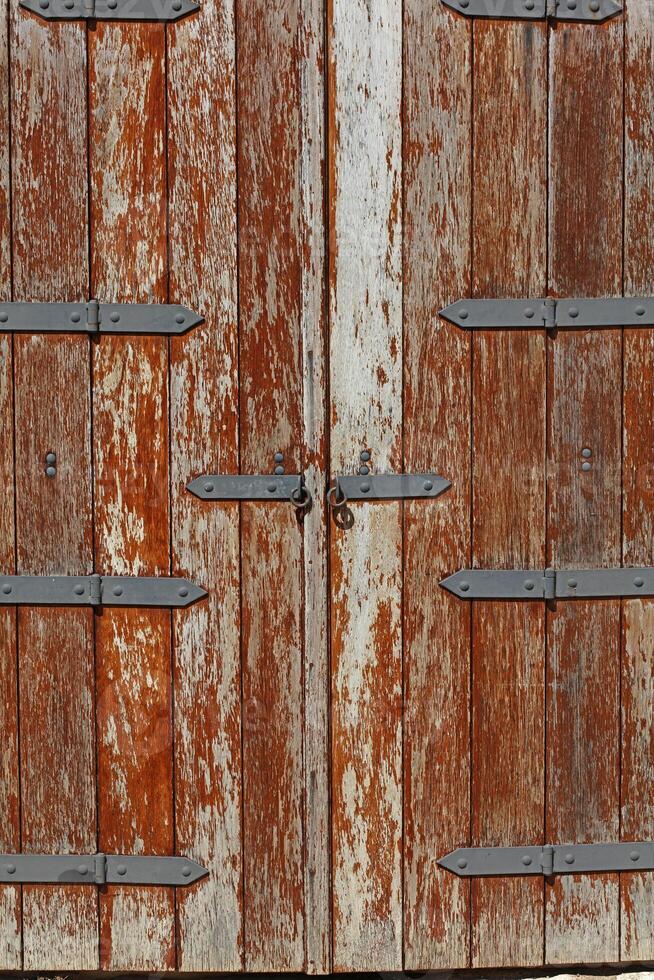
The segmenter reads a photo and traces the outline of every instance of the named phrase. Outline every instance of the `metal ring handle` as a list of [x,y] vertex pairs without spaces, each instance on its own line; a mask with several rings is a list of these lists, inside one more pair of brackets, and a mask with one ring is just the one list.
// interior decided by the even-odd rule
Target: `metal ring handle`
[[348,499],[337,480],[336,484],[327,491],[327,504],[334,510],[338,510],[347,504]]
[[311,494],[307,487],[302,483],[298,488],[292,491],[289,498],[293,506],[299,511],[307,509],[311,503]]

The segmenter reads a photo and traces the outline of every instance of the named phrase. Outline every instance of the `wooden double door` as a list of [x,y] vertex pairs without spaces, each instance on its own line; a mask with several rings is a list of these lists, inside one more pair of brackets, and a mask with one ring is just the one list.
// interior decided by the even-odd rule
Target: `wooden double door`
[[[7,853],[183,854],[204,864],[210,875],[188,888],[0,885],[0,962],[4,971],[384,971],[650,960],[654,957],[652,873],[464,879],[436,863],[453,848],[644,840],[654,836],[653,762],[654,606],[651,601],[465,602],[440,588],[440,580],[461,568],[538,568],[653,564],[654,337],[649,329],[466,331],[438,317],[439,308],[462,297],[618,296],[653,293],[654,16],[647,0],[629,0],[625,13],[601,25],[469,19],[432,0],[205,0],[199,12],[175,24],[51,22],[0,0],[0,300],[175,302],[199,311],[206,322],[183,337],[0,333],[0,571],[20,575],[184,575],[208,590],[208,598],[185,610],[25,606],[0,610],[0,848]],[[371,472],[440,473],[453,484],[438,500],[353,502],[345,522],[327,512],[325,490],[337,475],[357,472],[364,452]],[[185,489],[198,474],[272,474],[277,453],[287,473],[303,474],[314,505],[301,517],[288,502],[202,502]],[[47,453],[57,454],[56,477],[43,472]]]

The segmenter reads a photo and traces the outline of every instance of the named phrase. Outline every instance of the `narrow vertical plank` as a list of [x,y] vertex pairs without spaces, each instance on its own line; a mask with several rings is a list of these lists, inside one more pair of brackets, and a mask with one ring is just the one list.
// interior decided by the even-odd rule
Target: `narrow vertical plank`
[[[0,648],[4,654],[0,663],[0,735],[3,747],[0,757],[0,810],[4,815],[0,844],[2,850],[12,852],[20,849],[20,810],[19,797],[16,614],[14,610],[3,610],[0,616]],[[13,397],[13,345],[9,335],[0,335],[0,474],[3,490],[0,506],[0,567],[7,572],[15,569],[15,531]],[[9,37],[8,3],[0,1],[0,300],[11,300],[11,249],[9,107]],[[20,970],[22,963],[21,890],[13,886],[3,886],[0,890],[0,970]]]
[[304,902],[305,925],[305,970],[310,974],[325,974],[331,970],[330,808],[329,719],[328,524],[324,492],[327,480],[327,339],[325,215],[326,170],[325,143],[325,0],[300,0],[299,13],[300,79],[300,233],[302,258],[300,312],[303,383],[303,472],[314,503],[304,519],[304,765],[305,833]]
[[[241,473],[272,473],[274,453],[283,453],[286,472],[299,472],[303,434],[300,308],[301,278],[300,233],[300,77],[298,53],[299,0],[276,0],[272,3],[237,0],[237,49],[239,276]],[[303,725],[303,685],[302,530],[291,507],[251,503],[242,505],[241,552],[243,711],[243,815],[245,967],[248,971],[304,970],[304,870],[302,729]]]
[[[14,6],[11,31],[12,70],[11,101],[12,134],[14,299],[18,300],[67,301],[84,299],[88,282],[86,158],[85,31],[81,25],[49,25]],[[95,852],[96,845],[93,635],[93,611],[31,608],[19,612],[21,813],[22,848],[29,853]],[[92,571],[89,347],[87,338],[23,336],[14,338],[15,374],[17,572],[21,574],[84,574]],[[94,890],[59,886],[32,886],[23,888],[24,970],[92,970],[98,967],[97,895]],[[57,476],[51,480],[45,476],[44,458],[49,450],[57,453]]]
[[[400,0],[330,0],[328,7],[329,55],[330,313],[331,474],[357,471],[361,450],[370,451],[372,472],[400,471],[402,462],[402,167],[401,163],[402,7]],[[402,540],[401,507],[397,502],[359,503],[332,525],[331,563],[333,854],[334,969],[340,970],[398,970],[402,968],[402,621]]]
[[[544,294],[546,266],[546,111],[547,27],[543,24],[476,23],[474,30],[475,147],[474,164],[473,294],[480,297],[539,296]],[[544,613],[542,603],[497,604],[477,603],[473,609],[472,717],[472,846],[509,846],[542,842],[544,778]],[[544,332],[475,333],[473,355],[473,564],[478,567],[542,567],[545,556],[545,397],[546,364]],[[525,966],[543,962],[543,885],[537,878],[473,880],[472,965],[476,967]],[[507,179],[519,197],[506,196]]]
[[[558,25],[552,34],[550,54],[550,288],[554,295],[614,295],[620,292],[622,231],[622,22],[618,20],[599,26]],[[546,831],[549,843],[617,840],[619,829],[619,745],[620,603],[616,601],[561,602],[548,616],[547,761]],[[621,405],[621,333],[617,331],[560,332],[549,344],[548,558],[553,567],[620,565]],[[546,959],[548,963],[615,961],[619,955],[619,895],[616,875],[560,877],[546,887]],[[582,470],[582,449],[591,449],[590,469]]]
[[[99,23],[89,34],[89,60],[92,290],[104,301],[151,301],[166,299],[165,133],[164,28],[158,25],[115,25]],[[106,610],[97,619],[96,632],[99,817],[100,849],[117,853],[172,854],[173,838],[170,612],[166,610]],[[97,569],[104,574],[154,575],[169,574],[168,437],[168,362],[166,338],[103,337],[93,346],[94,404],[95,540]],[[175,967],[174,897],[172,889],[111,886],[100,898],[101,968],[117,970],[165,970]]]
[[[645,0],[634,0],[628,5],[625,24],[625,168],[624,295],[654,294],[654,251],[652,247],[651,226],[654,213],[653,147],[654,89],[652,74],[654,55],[654,12]],[[654,775],[651,747],[654,736],[651,707],[654,695],[654,603],[643,599],[624,602],[623,617],[621,800],[621,836],[623,840],[650,839],[654,834],[654,808],[647,789]],[[654,473],[650,452],[654,439],[654,336],[650,330],[626,330],[624,335],[623,472],[623,561],[625,565],[654,565],[653,534]],[[621,960],[633,961],[654,959],[654,881],[651,874],[621,875]]]
[[438,582],[454,569],[470,564],[470,336],[438,318],[438,309],[470,291],[471,154],[471,25],[466,19],[454,17],[444,6],[411,0],[404,4],[404,255],[404,393],[405,471],[412,472],[437,471],[454,481],[451,491],[436,504],[406,503],[404,527],[404,588],[409,600],[404,606],[405,683],[404,732],[405,849],[404,969],[411,970],[466,968],[469,964],[470,884],[438,868],[438,857],[469,842],[469,734],[470,608],[438,588]]
[[183,303],[205,314],[205,326],[171,342],[171,460],[173,565],[176,572],[202,584],[209,592],[208,598],[174,620],[176,849],[208,868],[211,876],[189,889],[178,891],[178,969],[186,971],[239,971],[243,965],[241,793],[241,692],[238,504],[201,503],[184,489],[189,481],[202,473],[238,471],[237,388],[236,140],[235,23],[234,0],[207,0],[197,15],[169,28],[168,74],[171,301]]

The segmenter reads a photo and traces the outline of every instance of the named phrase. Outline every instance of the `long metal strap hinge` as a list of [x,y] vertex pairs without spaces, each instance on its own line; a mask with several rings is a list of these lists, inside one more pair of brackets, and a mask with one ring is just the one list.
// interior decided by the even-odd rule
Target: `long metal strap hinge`
[[642,568],[619,568],[547,570],[508,570],[468,569],[462,570],[445,579],[440,583],[442,587],[463,599],[545,600],[587,598],[597,598],[654,596],[654,567]]
[[166,22],[175,21],[199,9],[199,4],[192,0],[19,0],[22,7],[48,20],[69,20],[82,19],[87,20],[144,21]]
[[152,335],[150,334],[177,335],[184,334],[205,321],[203,317],[183,306],[167,304],[156,304],[100,303],[96,300],[91,300],[87,303],[32,303],[26,302],[0,303],[0,332],[66,333]]
[[44,884],[99,885],[111,884],[185,887],[208,875],[208,871],[196,862],[180,856],[133,856],[107,855],[101,853],[92,855],[0,854],[0,883]]
[[205,597],[208,593],[197,585],[182,578],[104,576],[94,574],[87,576],[0,576],[0,606],[21,605],[154,607],[175,608],[186,607]]
[[444,319],[464,329],[479,330],[578,329],[622,327],[654,327],[654,297],[625,298],[511,299],[482,299],[460,300],[442,309],[439,315]]
[[197,477],[188,484],[187,490],[202,500],[226,501],[289,501],[298,509],[306,509],[312,500],[301,475],[281,474],[267,475],[205,475]]
[[440,866],[462,877],[478,877],[540,875],[544,876],[606,872],[654,870],[654,842],[629,842],[625,843],[547,845],[543,846],[473,848],[462,848],[452,851],[437,862]]
[[444,477],[432,473],[422,474],[367,474],[336,476],[328,492],[328,501],[333,508],[342,508],[350,500],[390,500],[436,498],[449,489],[452,483]]
[[622,11],[622,4],[614,0],[443,0],[444,4],[459,13],[472,18],[486,18],[534,20],[552,19],[562,21],[575,21],[600,23]]

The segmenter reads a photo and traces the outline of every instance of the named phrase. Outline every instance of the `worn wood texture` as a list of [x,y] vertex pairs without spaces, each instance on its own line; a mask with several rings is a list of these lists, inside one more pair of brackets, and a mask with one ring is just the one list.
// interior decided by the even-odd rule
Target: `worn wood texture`
[[[649,4],[635,0],[628,5],[625,27],[625,114],[624,295],[654,294],[654,252],[650,227],[654,211],[653,145],[654,86],[652,82],[654,14]],[[654,696],[654,603],[650,600],[625,601],[623,609],[621,803],[621,837],[625,840],[651,839],[654,834],[654,808],[646,787],[652,783],[652,704]],[[654,442],[654,336],[651,330],[625,330],[623,352],[623,561],[625,565],[654,565],[653,533],[654,471],[650,450]],[[621,875],[621,959],[628,961],[651,960],[654,956],[654,879],[650,873]]]
[[[330,292],[330,325],[331,473],[357,472],[361,451],[370,451],[372,472],[402,470],[402,168],[401,164],[402,4],[397,0],[330,0],[328,7],[329,56]],[[331,563],[333,868],[334,968],[341,970],[396,970],[402,968],[402,632],[401,611],[402,543],[401,508],[397,502],[358,503],[332,523]]]
[[238,356],[237,311],[235,10],[233,0],[210,0],[202,5],[200,14],[168,29],[168,150],[170,201],[170,298],[203,312],[206,325],[171,343],[170,417],[171,431],[172,544],[174,573],[188,576],[209,591],[209,598],[174,620],[176,843],[178,852],[193,857],[209,869],[211,877],[177,894],[178,934],[178,969],[186,971],[237,971],[243,967],[243,945],[240,609],[239,580],[239,505],[203,503],[186,492],[186,483],[202,473],[238,471]]
[[404,200],[404,378],[404,471],[437,472],[453,480],[452,489],[436,503],[407,502],[404,511],[404,798],[405,841],[404,968],[411,971],[469,966],[469,883],[443,871],[436,863],[440,856],[469,842],[469,728],[470,608],[439,588],[438,583],[454,568],[470,565],[470,337],[438,318],[438,309],[470,291],[471,156],[470,151],[471,103],[471,25],[464,18],[454,18],[442,5],[410,0],[404,6],[404,115],[403,154]]
[[[546,209],[546,90],[547,29],[545,25],[482,23],[475,24],[473,296],[542,296],[545,287]],[[544,776],[544,609],[540,603],[475,604],[473,610],[472,703],[472,840],[474,846],[507,846],[542,840]],[[545,552],[545,340],[542,332],[476,333],[473,343],[473,566],[482,567],[543,567]],[[537,878],[473,880],[472,965],[476,967],[534,965],[542,961],[543,885]],[[504,192],[507,179],[516,188],[517,200]]]
[[[298,45],[299,0],[276,0],[275,4],[237,1],[237,49],[239,273],[240,466],[242,474],[273,472],[275,453],[283,453],[285,472],[299,472],[303,435],[302,413],[300,179],[300,71]],[[247,970],[301,970],[304,966],[304,806],[302,742],[303,694],[303,610],[302,530],[291,507],[247,503],[242,506],[241,555],[243,710],[243,813],[245,964]]]
[[[80,25],[49,26],[16,7],[12,8],[12,207],[14,300],[77,300],[85,296],[88,281],[86,160],[85,35]],[[22,850],[36,852],[94,851],[96,847],[95,750],[93,715],[93,616],[90,610],[33,609],[19,612],[20,696],[21,831]],[[15,380],[17,573],[82,574],[92,571],[89,411],[89,351],[86,337],[15,337]],[[32,886],[23,888],[23,966],[24,970],[95,969],[98,965],[97,894],[65,886]],[[45,454],[57,452],[57,477],[45,477]]]
[[[12,609],[0,612],[0,648],[2,655],[0,666],[0,736],[2,743],[0,754],[0,811],[4,814],[0,839],[0,848],[10,852],[20,849],[20,789],[19,785],[16,614]],[[15,570],[15,533],[13,395],[13,343],[7,335],[0,337],[0,477],[3,487],[0,502],[0,567],[4,570]],[[11,300],[11,243],[9,125],[9,36],[8,3],[2,2],[0,9],[0,300]],[[19,970],[22,964],[21,903],[20,889],[13,886],[3,886],[0,890],[0,970]]]
[[[165,34],[162,26],[98,24],[89,34],[89,116],[91,155],[91,287],[105,301],[153,301],[166,299],[165,120]],[[100,849],[118,853],[173,853],[171,627],[169,610],[105,610],[97,620],[96,633],[99,818]],[[170,525],[168,495],[168,355],[166,338],[103,337],[93,347],[93,399],[96,568],[104,574],[167,575],[170,563]],[[173,889],[110,886],[100,898],[100,959],[102,969],[165,971],[176,966]]]
[[[618,20],[589,29],[559,25],[552,34],[550,53],[550,289],[554,295],[615,295],[621,288],[622,218],[622,22]],[[548,614],[546,835],[551,843],[615,840],[619,834],[620,654],[620,605],[618,601],[564,602]],[[555,567],[621,564],[621,331],[562,332],[548,343],[548,562]],[[549,963],[616,961],[619,955],[619,895],[617,875],[562,876],[546,887],[546,958]],[[590,469],[582,470],[583,448],[591,449]]]
[[301,0],[299,5],[300,95],[300,217],[301,279],[300,320],[303,384],[303,436],[302,469],[314,503],[304,518],[304,692],[304,827],[305,843],[304,896],[305,969],[309,974],[330,972],[331,961],[329,701],[328,540],[327,510],[324,495],[327,478],[327,315],[325,234],[326,230],[325,87],[325,13],[323,0]]

